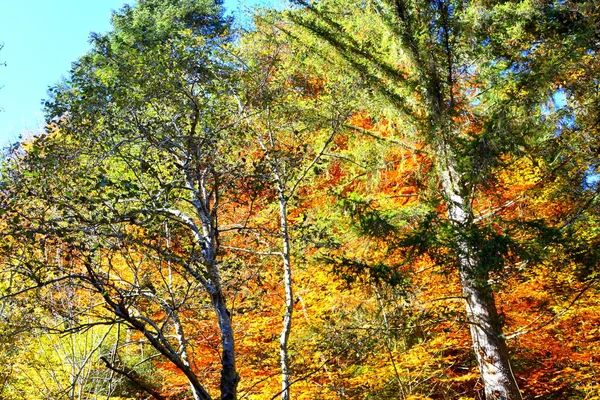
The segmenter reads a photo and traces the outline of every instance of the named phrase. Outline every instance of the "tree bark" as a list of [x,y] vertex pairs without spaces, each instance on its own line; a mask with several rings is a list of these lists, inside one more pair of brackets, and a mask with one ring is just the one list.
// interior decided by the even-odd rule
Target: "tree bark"
[[196,239],[201,249],[205,268],[205,275],[208,279],[196,275],[204,286],[210,297],[218,322],[221,339],[221,373],[220,384],[221,400],[237,400],[237,387],[240,380],[236,367],[234,331],[232,327],[231,314],[227,307],[221,281],[218,258],[220,253],[219,244],[219,235],[216,210],[218,210],[219,200],[219,177],[212,165],[197,175],[198,170],[190,169],[185,172],[189,187],[194,188],[195,196],[192,200],[202,226],[202,231],[194,229]]
[[218,320],[221,336],[222,353],[221,358],[221,372],[220,387],[222,400],[237,400],[237,388],[240,378],[236,369],[234,337],[231,321],[230,313],[226,306],[225,300],[219,289],[218,291],[211,293],[211,298]]
[[492,291],[487,281],[481,282],[487,277],[474,278],[477,272],[470,270],[470,266],[461,265],[459,273],[462,287],[474,350],[478,363],[482,380],[484,384],[486,399],[491,400],[499,399],[506,400],[522,400],[521,395],[511,368],[507,347],[503,337],[499,319]]
[[290,400],[290,382],[289,359],[288,343],[292,325],[293,309],[293,292],[290,247],[290,241],[288,229],[287,210],[287,201],[280,187],[279,199],[280,213],[280,223],[281,237],[283,246],[282,253],[284,278],[285,300],[285,310],[282,330],[280,336],[281,383],[282,387],[281,396],[281,400]]
[[[458,235],[455,243],[458,259],[458,270],[466,307],[467,319],[470,325],[470,330],[475,354],[484,386],[486,400],[522,400],[521,395],[510,365],[508,350],[502,334],[502,325],[496,307],[492,289],[488,281],[489,275],[488,270],[478,258],[476,250],[465,238]],[[445,195],[449,218],[457,231],[467,231],[473,223],[473,213],[470,202],[461,192],[460,177],[456,169],[448,148],[437,151],[440,156],[439,165],[443,188]]]

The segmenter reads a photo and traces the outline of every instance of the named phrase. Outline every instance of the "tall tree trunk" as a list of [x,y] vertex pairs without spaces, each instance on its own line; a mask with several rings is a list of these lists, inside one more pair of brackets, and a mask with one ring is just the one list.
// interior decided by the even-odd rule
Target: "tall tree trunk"
[[[201,231],[192,221],[188,222],[188,226],[192,226],[198,244],[201,249],[208,279],[196,274],[196,276],[209,294],[218,322],[221,339],[221,373],[220,384],[221,400],[237,400],[237,387],[240,380],[236,367],[234,331],[232,325],[231,314],[227,307],[222,285],[218,259],[220,254],[217,215],[216,211],[219,205],[219,176],[212,165],[198,174],[197,170],[190,169],[185,172],[189,187],[198,189],[192,191],[195,195],[192,201],[202,225]],[[192,144],[190,148],[195,148],[196,144]],[[199,113],[196,109],[198,119]]]
[[[475,353],[484,387],[486,399],[491,400],[522,400],[521,395],[510,365],[507,347],[502,334],[502,325],[496,308],[492,289],[488,281],[489,275],[488,270],[477,256],[477,252],[465,238],[458,236],[455,243],[457,251],[459,275],[466,306],[466,312]],[[449,149],[439,149],[438,154],[440,155],[439,166],[443,189],[445,194],[449,218],[457,230],[466,232],[473,223],[473,212],[469,199],[461,191],[462,185]]]
[[478,363],[482,380],[484,384],[486,399],[521,400],[522,398],[510,365],[507,347],[502,335],[501,327],[491,288],[487,282],[487,274],[478,274],[469,264],[461,265],[459,272],[466,308],[474,350]]
[[224,298],[220,290],[211,293],[211,298],[218,320],[221,336],[222,353],[221,358],[221,377],[220,382],[221,400],[237,400],[237,388],[240,378],[236,369],[234,340],[234,336],[231,321],[230,313],[226,306]]
[[283,247],[282,252],[284,278],[285,300],[285,310],[282,329],[280,337],[281,382],[282,386],[281,395],[282,400],[290,400],[290,383],[289,360],[288,343],[292,325],[293,309],[293,295],[290,248],[290,241],[288,229],[287,210],[287,201],[284,195],[282,188],[280,188],[279,198],[280,214],[280,227],[282,243]]

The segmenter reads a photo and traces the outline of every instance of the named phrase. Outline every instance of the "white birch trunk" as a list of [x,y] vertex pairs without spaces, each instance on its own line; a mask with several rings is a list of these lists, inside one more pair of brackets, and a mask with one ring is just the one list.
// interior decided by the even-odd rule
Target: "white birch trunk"
[[282,252],[284,279],[285,301],[285,309],[282,330],[280,336],[281,382],[282,386],[281,395],[282,400],[290,400],[290,382],[289,359],[288,343],[292,325],[293,309],[293,292],[290,247],[290,241],[288,229],[287,210],[287,201],[281,189],[279,195],[280,217],[280,226],[282,243],[283,247]]

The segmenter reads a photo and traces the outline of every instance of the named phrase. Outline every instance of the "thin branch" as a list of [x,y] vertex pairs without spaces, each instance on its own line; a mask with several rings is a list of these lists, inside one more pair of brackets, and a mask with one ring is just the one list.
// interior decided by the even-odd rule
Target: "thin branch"
[[591,280],[572,300],[566,307],[554,316],[548,320],[532,328],[528,328],[535,324],[542,316],[535,319],[529,324],[514,332],[510,334],[505,335],[506,340],[512,339],[527,333],[540,329],[549,325],[555,322],[560,318],[582,297],[584,293],[588,290],[596,283],[600,280],[600,278],[596,278]]
[[223,245],[221,248],[235,251],[239,251],[253,254],[258,255],[278,256],[282,256],[282,252],[262,252],[244,248]]
[[38,282],[35,286],[31,286],[20,290],[16,292],[5,294],[7,295],[0,296],[0,300],[3,300],[14,297],[27,292],[45,287],[65,280],[74,279],[79,279],[85,281],[89,281],[88,277],[84,275],[75,274],[61,277],[47,281],[42,282]]
[[163,396],[157,391],[152,388],[147,384],[143,382],[139,379],[138,374],[134,370],[124,367],[121,369],[111,364],[106,358],[107,357],[102,356],[99,360],[103,361],[106,366],[110,370],[126,377],[137,387],[141,389],[150,395],[157,400],[167,400],[167,398]]
[[321,149],[317,154],[311,161],[301,174],[296,180],[289,191],[285,199],[286,201],[290,199],[294,194],[296,190],[299,185],[304,179],[308,173],[314,166],[323,156],[326,150],[333,140],[333,139],[338,132],[334,129],[323,145]]
[[392,143],[412,152],[418,154],[425,154],[428,152],[421,150],[409,145],[404,142],[391,138],[384,137],[373,132],[369,130],[349,123],[345,123],[344,126],[350,129],[354,130],[358,132],[366,135],[379,141],[383,141]]

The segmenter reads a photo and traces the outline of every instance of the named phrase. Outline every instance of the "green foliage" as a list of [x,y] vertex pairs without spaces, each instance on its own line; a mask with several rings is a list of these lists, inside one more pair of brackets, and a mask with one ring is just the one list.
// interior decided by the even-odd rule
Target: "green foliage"
[[394,287],[407,285],[407,277],[399,272],[399,265],[388,265],[381,263],[374,264],[365,262],[360,260],[342,258],[340,259],[337,258],[333,259],[322,259],[322,261],[333,266],[333,271],[341,277],[349,286],[363,281],[372,282],[379,285],[385,284]]
[[[113,374],[96,360],[100,354],[153,390],[184,398],[194,377],[211,380],[220,363],[234,366],[229,387],[237,387],[235,360],[220,347],[218,329],[235,317],[229,343],[241,338],[249,354],[243,360],[248,396],[266,396],[276,353],[282,291],[278,285],[282,275],[268,255],[283,256],[300,278],[286,282],[305,287],[287,300],[296,324],[290,347],[296,387],[320,388],[298,394],[307,398],[455,398],[460,395],[479,396],[475,364],[482,350],[467,351],[468,344],[499,337],[501,351],[505,331],[516,331],[512,358],[528,396],[592,396],[595,354],[599,270],[598,187],[598,14],[591,3],[518,1],[486,2],[399,0],[345,2],[337,0],[295,1],[298,6],[284,12],[262,11],[256,18],[255,29],[234,42],[220,0],[142,0],[113,14],[113,31],[91,37],[94,49],[75,63],[68,79],[50,90],[47,132],[9,152],[0,180],[2,334],[0,340],[2,397],[28,397],[27,382],[46,386],[44,396],[58,395],[76,387],[105,396],[134,396],[140,388],[126,379],[98,388],[96,382]],[[73,354],[71,367],[88,356],[86,379],[71,380],[58,347]],[[122,323],[130,329],[94,351],[82,344]],[[488,311],[489,321],[453,304],[468,296]],[[545,349],[539,347],[565,338],[585,344]],[[487,324],[492,331],[469,342],[466,335]],[[217,324],[207,310],[222,301]],[[580,334],[560,325],[562,320],[576,323]],[[568,375],[576,367],[585,388]],[[23,370],[39,372],[34,380],[24,380]],[[46,356],[45,370],[34,357]],[[43,379],[54,372],[52,385]]]
[[118,41],[130,46],[143,47],[151,47],[156,44],[167,41],[186,30],[191,30],[194,34],[206,37],[215,38],[222,35],[228,28],[229,19],[223,16],[222,1],[206,0],[140,0],[135,7],[127,6],[113,14],[112,22],[115,30],[118,34]]
[[394,218],[393,212],[389,211],[384,215],[372,206],[370,202],[357,198],[350,197],[342,200],[340,206],[343,212],[348,214],[352,221],[359,235],[375,237],[383,239],[388,238],[397,233],[395,227],[389,221]]
[[[214,269],[218,253],[215,228],[217,205],[221,198],[220,187],[233,187],[226,182],[236,173],[227,160],[227,147],[234,143],[232,126],[237,108],[231,96],[234,85],[233,65],[224,48],[229,40],[227,22],[222,16],[220,3],[198,1],[141,1],[137,7],[126,7],[113,16],[113,32],[93,37],[94,49],[74,64],[69,80],[52,89],[52,97],[46,104],[48,119],[47,132],[13,155],[12,166],[3,194],[9,199],[12,227],[7,235],[27,262],[12,256],[25,291],[48,287],[65,280],[77,281],[77,292],[94,299],[94,305],[82,310],[80,315],[95,319],[90,325],[126,323],[188,378],[198,396],[206,400],[209,396],[186,360],[186,344],[179,314],[199,295],[198,287],[205,282],[205,296],[223,296],[218,271]],[[58,331],[74,332],[87,326],[75,318],[73,327],[61,327]],[[238,380],[233,375],[233,382],[222,387],[222,391],[234,390]],[[140,380],[145,391],[155,390]],[[171,247],[170,231],[177,237]],[[219,315],[229,319],[222,308]]]

